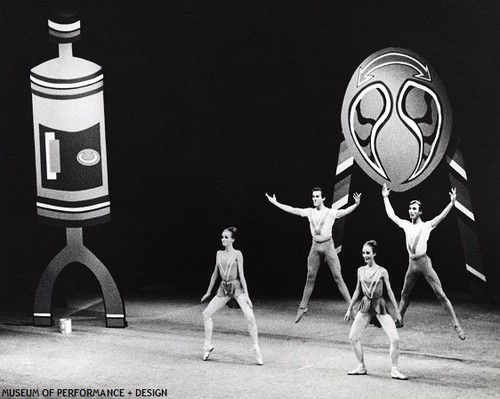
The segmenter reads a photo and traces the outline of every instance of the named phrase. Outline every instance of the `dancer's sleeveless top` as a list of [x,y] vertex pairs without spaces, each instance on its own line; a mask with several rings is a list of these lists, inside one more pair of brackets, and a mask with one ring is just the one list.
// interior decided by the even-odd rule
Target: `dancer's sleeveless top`
[[383,269],[381,266],[372,276],[368,276],[368,267],[364,267],[360,269],[360,275],[359,277],[364,296],[361,301],[359,307],[359,311],[363,313],[368,313],[372,315],[381,314],[388,314],[386,302],[383,296],[383,286],[382,273]]
[[[238,275],[237,268],[237,264],[236,260],[238,252],[236,251],[226,260],[222,262],[222,251],[218,251],[216,260],[220,275],[222,280],[217,292],[217,297],[222,297],[227,296],[233,298],[237,297],[244,292],[240,281],[238,277],[230,280],[231,276]],[[234,268],[236,268],[236,273],[232,273]]]

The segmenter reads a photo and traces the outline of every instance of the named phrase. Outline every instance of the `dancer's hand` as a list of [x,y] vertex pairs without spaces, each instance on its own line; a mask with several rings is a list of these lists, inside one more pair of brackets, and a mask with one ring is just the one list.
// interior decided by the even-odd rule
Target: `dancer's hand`
[[386,183],[384,183],[382,189],[382,196],[385,198],[389,196],[390,192],[390,190],[388,188]]
[[361,200],[361,194],[363,193],[357,193],[357,192],[353,194],[353,198],[357,206],[358,204],[359,206],[359,204]]
[[274,204],[278,203],[277,202],[277,200],[275,194],[274,194],[271,196],[266,193],[265,194],[266,196],[269,201],[270,202]]
[[201,302],[204,302],[210,295],[211,294],[207,292],[201,299]]
[[350,320],[351,316],[351,310],[349,309],[346,313],[344,317],[344,321],[347,322]]
[[456,200],[456,188],[451,188],[451,191],[449,192],[450,198],[451,203],[454,204],[455,204]]

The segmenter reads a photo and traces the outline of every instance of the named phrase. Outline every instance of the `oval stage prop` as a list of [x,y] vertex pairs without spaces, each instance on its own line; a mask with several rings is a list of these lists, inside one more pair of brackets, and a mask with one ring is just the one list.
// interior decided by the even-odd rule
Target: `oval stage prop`
[[450,137],[452,122],[451,107],[445,89],[436,72],[423,57],[410,50],[392,47],[375,52],[364,60],[354,72],[345,93],[341,114],[342,129],[348,147],[360,167],[373,179],[380,184],[387,183],[388,187],[395,191],[405,191],[419,184],[429,176],[444,156]]

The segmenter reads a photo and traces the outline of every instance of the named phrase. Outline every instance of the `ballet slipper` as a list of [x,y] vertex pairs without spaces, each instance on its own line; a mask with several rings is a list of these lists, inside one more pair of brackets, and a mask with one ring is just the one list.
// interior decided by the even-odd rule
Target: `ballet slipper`
[[394,367],[391,371],[391,378],[399,380],[408,380],[408,377],[400,373],[398,369]]
[[461,340],[465,340],[466,339],[465,334],[463,330],[460,325],[455,325],[454,328],[458,336]]
[[307,307],[305,308],[299,307],[297,313],[295,321],[295,323],[298,323],[300,321],[304,314],[308,312],[308,308]]
[[214,346],[210,344],[205,344],[204,347],[203,359],[204,361],[208,360],[209,357],[211,353],[214,349]]
[[367,371],[364,365],[359,365],[359,366],[352,370],[347,372],[348,375],[366,375],[367,373]]
[[264,364],[263,359],[263,357],[259,347],[255,347],[254,346],[253,351],[254,354],[258,365],[262,365]]

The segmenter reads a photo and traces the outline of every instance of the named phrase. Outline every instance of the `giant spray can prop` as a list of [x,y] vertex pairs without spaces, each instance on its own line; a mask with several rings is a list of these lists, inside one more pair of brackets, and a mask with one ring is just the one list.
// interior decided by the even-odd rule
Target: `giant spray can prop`
[[33,107],[34,135],[36,163],[37,203],[37,212],[41,220],[49,223],[74,227],[85,226],[107,221],[110,213],[104,117],[103,84],[103,72],[100,66],[92,62],[72,56],[72,43],[80,38],[80,20],[68,24],[49,20],[50,37],[59,43],[59,57],[45,62],[33,68],[30,75]]
[[108,270],[96,256],[84,246],[82,227],[109,221],[110,211],[105,134],[102,68],[93,62],[73,56],[72,43],[80,39],[80,22],[74,14],[53,16],[48,22],[51,40],[58,43],[59,56],[33,68],[30,75],[32,96],[37,190],[37,213],[42,222],[66,227],[67,245],[52,261],[43,273],[35,295],[34,326],[52,326],[51,299],[55,281],[64,267],[73,262],[78,262],[88,267],[98,280],[103,294],[107,327],[125,327],[126,323],[123,302],[116,285]]

